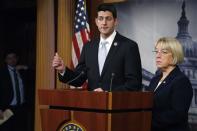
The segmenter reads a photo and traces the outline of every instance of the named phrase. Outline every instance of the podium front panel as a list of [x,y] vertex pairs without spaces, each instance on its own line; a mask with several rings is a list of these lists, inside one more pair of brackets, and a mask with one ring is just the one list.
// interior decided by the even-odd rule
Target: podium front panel
[[69,128],[77,128],[84,129],[80,131],[150,131],[151,125],[151,110],[153,102],[153,93],[149,92],[93,92],[87,91],[65,90],[39,90],[39,105],[46,105],[50,108],[46,109],[41,109],[42,127],[43,131],[63,131]]

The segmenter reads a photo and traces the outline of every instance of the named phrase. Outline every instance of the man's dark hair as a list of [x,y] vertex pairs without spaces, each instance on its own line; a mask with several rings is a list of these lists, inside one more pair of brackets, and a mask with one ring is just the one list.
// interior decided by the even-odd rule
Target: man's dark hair
[[114,18],[117,18],[117,12],[115,6],[112,4],[106,3],[102,3],[104,4],[100,4],[97,8],[97,12],[102,11],[107,11],[111,12]]

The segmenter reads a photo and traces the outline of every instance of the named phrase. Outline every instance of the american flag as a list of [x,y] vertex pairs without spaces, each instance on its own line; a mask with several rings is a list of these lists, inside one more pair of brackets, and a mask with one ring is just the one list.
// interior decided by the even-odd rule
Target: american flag
[[[78,63],[83,46],[86,43],[90,40],[90,30],[87,18],[86,8],[85,4],[85,0],[78,0],[75,14],[74,29],[74,36],[72,42],[72,60],[71,65],[72,67],[76,67]],[[84,88],[86,88],[86,84],[88,83],[85,83],[83,87]],[[72,86],[71,88],[73,88]]]

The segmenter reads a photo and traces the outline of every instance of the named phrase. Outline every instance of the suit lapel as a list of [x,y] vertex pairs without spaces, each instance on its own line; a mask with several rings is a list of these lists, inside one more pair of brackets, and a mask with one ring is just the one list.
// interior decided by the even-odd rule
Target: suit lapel
[[102,71],[101,76],[102,77],[108,68],[109,64],[111,63],[113,58],[115,54],[115,53],[119,47],[118,37],[119,38],[118,36],[120,35],[117,33],[110,48],[109,52],[105,61],[104,66]]
[[[155,91],[157,90],[155,90],[157,86],[161,76],[157,76],[154,80],[151,86],[150,85],[150,90],[154,92]],[[158,86],[158,88],[159,88],[159,87]]]
[[92,49],[92,55],[91,53],[92,57],[96,57],[92,60],[95,60],[92,62],[96,64],[93,65],[95,65],[94,69],[96,69],[97,75],[98,73],[100,77],[99,69],[98,58],[98,52],[100,39],[95,39],[95,41],[91,44],[95,44],[94,45]]
[[13,97],[14,91],[13,90],[13,86],[10,74],[8,68],[6,67],[4,71],[5,71],[4,76],[5,82],[7,82],[6,84],[7,88],[8,86],[7,91],[8,89],[10,94],[9,95]]
[[[154,91],[155,92],[156,92],[163,88],[163,86],[164,88],[166,83],[165,80],[161,82],[157,89],[156,88],[159,82],[159,80],[158,80],[155,86]],[[156,89],[156,90],[155,91],[155,89]]]
[[[155,92],[156,92],[162,89],[163,87],[164,89],[167,85],[168,87],[168,84],[172,82],[169,81],[171,81],[175,78],[177,73],[179,70],[178,66],[177,68],[176,66],[175,69],[173,69],[170,73],[162,82],[156,90]],[[159,80],[160,80],[159,78],[158,81],[156,83],[158,84]],[[156,86],[157,86],[157,85],[156,85]]]

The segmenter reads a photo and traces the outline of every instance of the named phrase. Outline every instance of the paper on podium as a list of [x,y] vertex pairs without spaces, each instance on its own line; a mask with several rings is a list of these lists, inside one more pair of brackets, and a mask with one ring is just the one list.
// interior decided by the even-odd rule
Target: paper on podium
[[14,115],[12,111],[10,109],[6,109],[3,113],[3,119],[0,119],[0,125],[1,125],[5,122],[12,116]]

